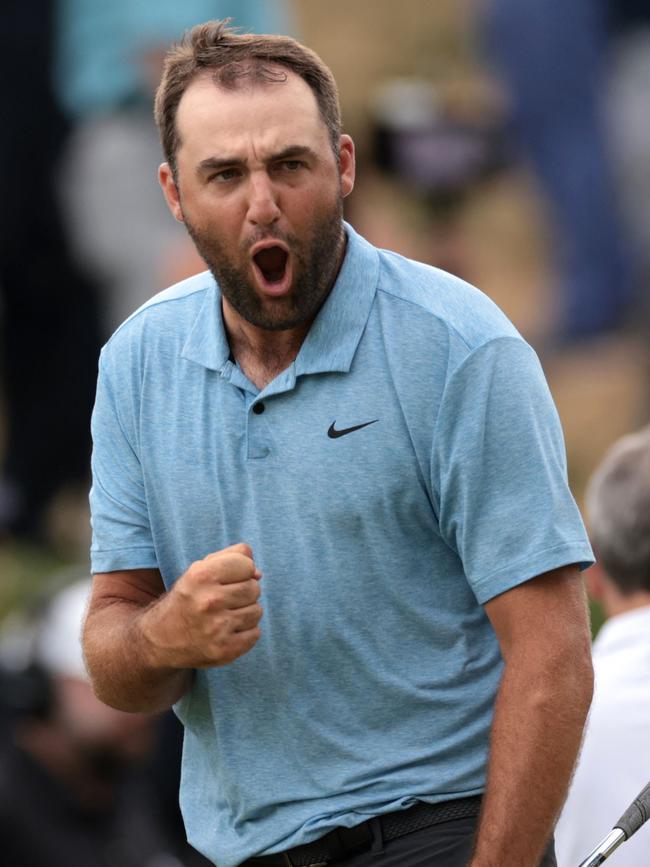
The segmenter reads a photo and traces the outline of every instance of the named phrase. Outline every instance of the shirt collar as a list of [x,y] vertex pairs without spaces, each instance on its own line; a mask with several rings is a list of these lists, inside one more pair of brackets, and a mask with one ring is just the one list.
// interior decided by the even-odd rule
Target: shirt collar
[[623,648],[636,645],[640,643],[647,644],[650,634],[650,605],[646,605],[614,616],[607,620],[601,628],[595,640],[593,650],[595,656],[602,656],[614,653]]
[[222,319],[221,308],[221,296],[216,282],[212,276],[208,273],[209,286],[197,315],[194,321],[182,351],[182,357],[215,371],[221,371],[229,360],[230,350]]
[[[343,262],[334,286],[312,325],[293,365],[295,376],[330,371],[348,371],[369,316],[376,292],[379,272],[379,260],[377,250],[345,223],[347,246]],[[209,369],[222,372],[229,362],[230,350],[221,312],[221,294],[215,280],[210,277],[210,284],[182,351],[182,356]]]

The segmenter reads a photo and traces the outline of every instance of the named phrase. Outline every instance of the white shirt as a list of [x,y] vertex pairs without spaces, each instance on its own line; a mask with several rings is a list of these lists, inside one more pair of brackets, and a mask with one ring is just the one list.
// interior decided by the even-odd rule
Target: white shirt
[[[615,616],[604,624],[594,643],[595,692],[582,751],[566,803],[556,829],[556,848],[559,867],[577,867],[611,829],[635,797],[650,780],[650,605]],[[611,856],[612,867],[650,867],[650,821]]]

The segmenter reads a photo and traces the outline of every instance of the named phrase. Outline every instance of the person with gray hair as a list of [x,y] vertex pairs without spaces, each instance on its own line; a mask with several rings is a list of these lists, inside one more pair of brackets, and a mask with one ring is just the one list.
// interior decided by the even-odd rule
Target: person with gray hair
[[[601,602],[608,619],[596,638],[593,649],[595,677],[595,693],[581,757],[556,832],[557,867],[574,867],[613,823],[626,805],[650,778],[650,749],[648,738],[650,727],[650,527],[650,425],[638,432],[624,437],[613,446],[594,474],[588,487],[586,501],[591,539],[598,561],[585,575],[591,597]],[[650,833],[647,829],[632,838],[616,856],[617,867],[639,867],[648,863]]]

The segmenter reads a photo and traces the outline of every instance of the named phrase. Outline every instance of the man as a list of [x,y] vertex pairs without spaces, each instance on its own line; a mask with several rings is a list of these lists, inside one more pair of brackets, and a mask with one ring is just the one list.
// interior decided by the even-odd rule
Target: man
[[[591,480],[587,494],[588,514],[592,541],[600,562],[587,573],[588,590],[593,597],[601,602],[608,618],[598,635],[593,648],[596,689],[580,761],[557,829],[558,861],[564,867],[575,867],[611,828],[632,800],[650,779],[650,749],[647,742],[650,725],[650,518],[650,426],[640,432],[624,437],[609,452]],[[620,867],[639,867],[648,863],[649,833],[644,828],[616,854],[616,864]]]
[[372,247],[342,222],[342,200],[354,187],[354,145],[340,130],[338,95],[331,73],[314,53],[286,37],[239,36],[217,21],[193,29],[167,59],[155,109],[167,162],[159,169],[163,191],[174,216],[184,223],[211,270],[160,294],[119,329],[103,352],[94,421],[93,549],[94,593],[85,631],[85,651],[99,697],[124,710],[157,710],[173,704],[186,729],[181,805],[192,844],[222,867],[241,865],[530,865],[555,863],[548,840],[571,772],[591,694],[589,639],[579,565],[591,562],[590,548],[566,482],[561,432],[537,360],[502,314],[481,293],[447,274]]

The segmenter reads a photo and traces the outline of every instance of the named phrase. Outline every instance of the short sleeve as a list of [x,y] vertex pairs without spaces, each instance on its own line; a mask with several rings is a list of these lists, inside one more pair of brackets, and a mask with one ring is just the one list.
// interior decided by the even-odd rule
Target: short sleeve
[[100,360],[97,392],[92,418],[93,451],[92,458],[92,484],[90,496],[92,530],[91,563],[93,573],[140,568],[155,568],[157,563],[153,544],[137,442],[137,402],[134,389],[130,387],[122,366],[117,376],[105,347]]
[[470,352],[449,377],[444,391],[435,428],[432,456],[432,486],[437,501],[440,531],[446,543],[460,556],[470,586],[481,603],[539,574],[574,562],[585,568],[594,561],[580,513],[568,487],[564,442],[559,419],[535,352],[519,337],[497,338]]

